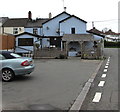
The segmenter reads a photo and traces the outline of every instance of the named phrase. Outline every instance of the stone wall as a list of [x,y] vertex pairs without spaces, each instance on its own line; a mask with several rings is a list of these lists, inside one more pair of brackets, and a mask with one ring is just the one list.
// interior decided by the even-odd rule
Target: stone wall
[[59,50],[61,49],[50,48],[52,49],[47,48],[46,49],[42,49],[34,50],[34,58],[56,58],[60,56],[61,55],[65,55],[66,57],[66,52],[64,51]]

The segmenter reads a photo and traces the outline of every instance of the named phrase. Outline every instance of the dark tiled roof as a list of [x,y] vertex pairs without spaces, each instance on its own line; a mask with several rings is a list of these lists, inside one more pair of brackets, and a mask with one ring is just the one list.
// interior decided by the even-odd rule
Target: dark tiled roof
[[86,23],[88,23],[82,19],[81,19],[78,17],[74,15],[71,15],[71,16],[61,21],[60,22],[60,23],[65,21],[73,17],[77,18],[77,19]]
[[37,27],[42,27],[42,23],[43,23],[49,20],[49,18],[39,18],[39,19],[28,21],[26,27],[25,25],[26,28]]
[[0,23],[4,24],[9,18],[7,17],[0,17]]
[[25,34],[37,37],[42,37],[39,35],[33,34],[31,33],[26,32],[16,35],[15,36],[15,37],[20,36]]
[[97,34],[104,35],[104,33],[100,31],[94,27],[94,28],[88,31],[88,32]]
[[3,27],[25,27],[29,19],[27,18],[15,18],[13,19],[8,19],[3,25]]
[[120,35],[119,33],[116,33],[111,30],[108,31],[104,33],[107,35]]
[[94,28],[86,32],[90,33],[100,36],[105,37],[105,34],[102,32],[98,30],[94,27]]
[[111,30],[104,32],[100,31],[94,27],[94,28],[88,31],[87,32],[91,33],[102,36],[109,35],[120,35],[119,33],[116,33]]

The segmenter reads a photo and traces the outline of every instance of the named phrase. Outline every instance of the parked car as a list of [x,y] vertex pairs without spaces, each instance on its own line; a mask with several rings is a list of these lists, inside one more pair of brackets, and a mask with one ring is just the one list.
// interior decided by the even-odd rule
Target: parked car
[[34,68],[35,68],[32,58],[25,57],[21,57],[21,56],[12,52],[4,51],[0,51],[0,70],[2,74],[2,80],[7,82],[13,80],[15,76],[19,75],[23,75],[30,74],[32,71],[33,73]]

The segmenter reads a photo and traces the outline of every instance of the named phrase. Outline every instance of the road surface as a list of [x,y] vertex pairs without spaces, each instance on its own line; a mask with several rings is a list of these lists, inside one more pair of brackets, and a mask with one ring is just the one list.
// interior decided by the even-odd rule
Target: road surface
[[112,48],[114,49],[110,48],[112,49],[105,49],[105,53],[106,59],[103,63],[93,83],[92,84],[91,88],[82,106],[81,110],[111,110],[111,112],[114,112],[114,110],[118,110],[118,49]]

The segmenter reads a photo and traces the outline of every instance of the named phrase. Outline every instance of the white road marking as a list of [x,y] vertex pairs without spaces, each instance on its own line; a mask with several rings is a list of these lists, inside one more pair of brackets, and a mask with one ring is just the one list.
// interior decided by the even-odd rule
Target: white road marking
[[109,64],[110,63],[105,64],[108,66]]
[[97,85],[100,87],[103,87],[105,83],[105,81],[99,81],[101,82]]
[[104,69],[104,72],[107,72],[107,69]]
[[105,66],[105,68],[108,68],[108,66]]
[[105,78],[106,76],[106,74],[102,74],[102,78]]
[[110,63],[110,61],[107,61],[107,63]]
[[94,102],[99,102],[101,98],[102,93],[98,92],[96,92],[96,93],[93,100],[91,101]]
[[[101,98],[102,94],[103,93],[97,92],[96,93],[92,101],[93,102],[99,102]],[[109,71],[107,69],[110,62],[110,57],[109,57],[105,67],[104,72],[105,72]],[[105,83],[105,81],[100,81],[98,85],[99,87],[103,87]],[[100,77],[105,78],[106,76],[106,74],[102,74],[102,76]]]

